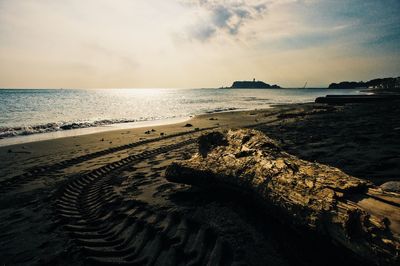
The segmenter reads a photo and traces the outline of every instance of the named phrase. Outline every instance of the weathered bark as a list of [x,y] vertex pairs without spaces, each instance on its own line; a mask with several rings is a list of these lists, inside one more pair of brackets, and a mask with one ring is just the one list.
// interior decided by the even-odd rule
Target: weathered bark
[[349,249],[362,258],[375,264],[395,264],[399,262],[400,240],[400,194],[384,192],[370,183],[348,175],[336,168],[313,162],[304,161],[283,151],[274,141],[260,132],[253,130],[238,130],[225,133],[215,132],[199,137],[199,152],[189,160],[175,162],[166,169],[166,178],[170,181],[208,187],[220,187],[238,190],[252,196],[260,203],[278,210],[278,214],[289,218],[290,223],[296,228],[306,227],[330,237],[332,241]]

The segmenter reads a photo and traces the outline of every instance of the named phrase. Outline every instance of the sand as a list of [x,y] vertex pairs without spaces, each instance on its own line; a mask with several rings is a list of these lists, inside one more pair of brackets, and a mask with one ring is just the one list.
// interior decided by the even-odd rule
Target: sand
[[184,185],[169,183],[163,177],[165,168],[173,161],[190,157],[196,150],[196,138],[203,133],[216,129],[249,127],[260,130],[279,141],[284,148],[303,159],[335,166],[354,176],[367,179],[379,185],[387,181],[398,181],[400,170],[400,106],[398,102],[388,104],[352,104],[341,106],[314,104],[287,105],[265,110],[209,114],[196,117],[187,122],[171,125],[104,132],[93,134],[10,146],[0,148],[0,264],[22,264],[83,265],[87,264],[182,265],[194,264],[227,265],[362,265],[358,260],[322,237],[294,232],[282,221],[259,215],[258,207],[244,198],[238,198],[221,191],[208,191]]

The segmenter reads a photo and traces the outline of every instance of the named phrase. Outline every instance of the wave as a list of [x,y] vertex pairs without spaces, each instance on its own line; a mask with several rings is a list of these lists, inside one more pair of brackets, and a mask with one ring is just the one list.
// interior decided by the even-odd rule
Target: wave
[[[61,131],[94,127],[106,126],[108,125],[128,123],[150,121],[152,121],[173,118],[178,118],[176,117],[150,117],[152,118],[129,119],[109,119],[99,120],[92,122],[66,122],[50,123],[34,125],[27,126],[11,127],[0,127],[0,139],[18,136],[22,136],[43,133],[47,133]],[[217,108],[212,110],[206,111],[204,113],[208,114],[224,112],[236,110],[240,108]]]
[[18,136],[28,135],[40,133],[46,133],[67,130],[95,127],[110,125],[120,123],[128,123],[142,121],[147,121],[145,120],[140,120],[118,119],[107,119],[103,120],[100,120],[92,122],[69,122],[49,123],[29,126],[11,127],[0,127],[0,138],[4,138]]
[[237,110],[241,109],[243,108],[235,108],[232,107],[228,108],[217,108],[209,111],[205,111],[204,113],[209,114],[216,113],[225,112]]

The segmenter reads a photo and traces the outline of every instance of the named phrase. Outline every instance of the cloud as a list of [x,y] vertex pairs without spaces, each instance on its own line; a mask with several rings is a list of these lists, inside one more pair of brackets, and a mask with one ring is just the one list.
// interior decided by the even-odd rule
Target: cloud
[[190,7],[199,9],[198,15],[200,14],[194,24],[187,28],[189,38],[205,41],[220,33],[224,33],[232,36],[236,36],[247,21],[260,19],[267,9],[267,6],[265,2],[251,1],[230,1],[193,0],[189,1],[184,1],[183,4]]
[[229,84],[234,79],[256,78],[285,86],[295,86],[308,80],[311,87],[329,84],[332,80],[351,79],[369,79],[376,76],[398,76],[400,71],[400,31],[399,0],[224,0],[121,0],[117,1],[109,0],[0,0],[0,86],[39,87],[203,87]]
[[201,41],[205,41],[212,37],[216,32],[216,28],[209,25],[205,25],[199,24],[194,27],[190,28],[190,33],[191,37]]

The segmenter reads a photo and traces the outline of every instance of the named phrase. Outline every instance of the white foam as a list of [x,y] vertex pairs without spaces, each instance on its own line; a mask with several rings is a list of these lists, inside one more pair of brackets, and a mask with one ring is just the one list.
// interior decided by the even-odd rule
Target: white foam
[[158,120],[146,121],[131,122],[123,123],[118,123],[93,127],[82,128],[50,132],[38,134],[24,135],[0,139],[0,147],[18,144],[55,139],[59,138],[77,136],[109,131],[116,130],[125,129],[146,127],[164,125],[179,123],[188,121],[191,117],[186,117],[182,118],[174,118]]

